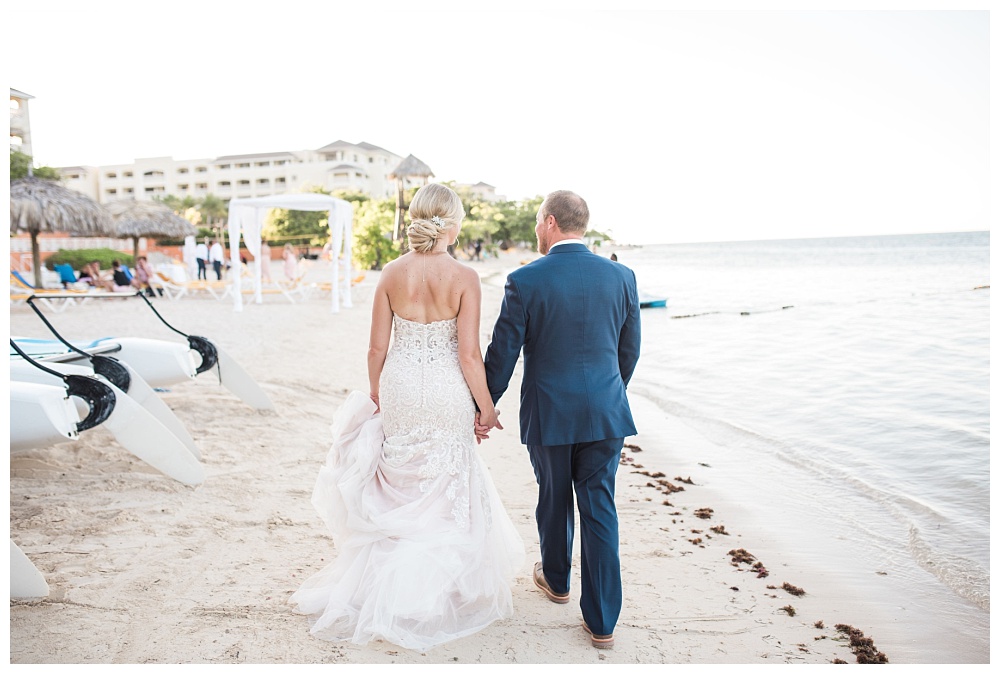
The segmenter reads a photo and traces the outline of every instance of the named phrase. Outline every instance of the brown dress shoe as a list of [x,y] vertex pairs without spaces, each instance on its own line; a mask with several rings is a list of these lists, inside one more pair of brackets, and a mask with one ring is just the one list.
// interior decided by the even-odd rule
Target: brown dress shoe
[[534,582],[546,595],[553,603],[565,604],[569,602],[569,593],[561,594],[555,593],[550,587],[545,579],[541,561],[534,565],[533,576]]
[[614,643],[614,637],[612,634],[606,635],[597,635],[592,632],[585,622],[582,625],[584,630],[590,635],[592,644],[595,648],[602,649],[609,649],[613,647]]

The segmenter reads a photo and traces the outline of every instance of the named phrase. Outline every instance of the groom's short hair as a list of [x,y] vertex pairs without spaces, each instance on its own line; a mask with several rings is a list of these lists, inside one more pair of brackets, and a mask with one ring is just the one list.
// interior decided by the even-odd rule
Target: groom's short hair
[[550,193],[545,199],[542,206],[542,217],[554,216],[559,229],[565,233],[575,232],[586,233],[589,221],[589,210],[585,200],[573,192],[566,190],[561,190]]

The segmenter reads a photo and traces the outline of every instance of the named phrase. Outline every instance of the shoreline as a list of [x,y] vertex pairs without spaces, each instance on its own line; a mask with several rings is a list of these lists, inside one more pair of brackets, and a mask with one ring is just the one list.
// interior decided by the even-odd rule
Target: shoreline
[[[641,399],[634,402],[640,434],[629,439],[617,480],[625,597],[614,650],[594,650],[579,624],[579,539],[569,605],[549,603],[532,584],[529,571],[538,554],[534,518],[535,479],[517,432],[518,371],[500,405],[507,427],[478,448],[526,546],[527,562],[512,584],[515,615],[473,635],[420,654],[378,641],[364,646],[321,641],[309,635],[306,617],[292,613],[286,601],[303,579],[326,564],[335,551],[309,500],[316,475],[328,449],[330,417],[351,389],[364,389],[371,289],[378,274],[371,273],[354,293],[355,307],[330,315],[328,297],[292,304],[272,296],[235,314],[231,302],[191,298],[156,303],[171,326],[215,340],[245,367],[276,403],[277,413],[254,412],[205,375],[161,394],[200,445],[208,479],[197,488],[184,487],[138,461],[99,428],[84,433],[78,441],[12,455],[10,478],[11,537],[45,575],[52,591],[48,599],[10,602],[11,663],[588,663],[755,663],[856,661],[845,636],[834,627],[841,614],[882,646],[863,621],[872,619],[861,607],[849,616],[838,609],[839,587],[807,578],[736,515],[739,506],[698,460],[710,449],[705,438],[678,419],[657,417]],[[174,339],[141,303],[126,300],[86,304],[49,317],[62,335],[82,339],[110,335]],[[474,265],[485,279],[481,339],[485,346],[498,310],[506,271],[537,254],[520,250]],[[28,307],[12,307],[11,334],[46,338],[46,329]],[[747,562],[734,566],[729,551],[743,549],[759,558],[771,575],[761,579]],[[781,588],[784,582],[807,590],[801,597]],[[904,655],[887,650],[890,663]]]

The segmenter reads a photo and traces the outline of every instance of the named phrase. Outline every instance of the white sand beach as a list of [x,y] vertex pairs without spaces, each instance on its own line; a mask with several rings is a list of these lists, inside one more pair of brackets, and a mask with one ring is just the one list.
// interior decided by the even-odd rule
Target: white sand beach
[[[513,585],[515,615],[476,634],[421,654],[379,641],[363,646],[311,638],[306,617],[293,613],[286,600],[305,578],[325,565],[337,552],[310,502],[314,480],[328,450],[330,417],[351,389],[367,390],[366,360],[371,292],[378,274],[370,272],[354,292],[354,307],[332,315],[328,295],[293,304],[276,295],[236,313],[231,303],[206,296],[154,300],[165,319],[180,330],[213,339],[246,368],[274,400],[275,413],[252,411],[208,373],[161,394],[200,446],[208,479],[194,489],[172,480],[137,460],[100,427],[83,433],[78,441],[10,456],[10,535],[47,578],[52,593],[46,599],[10,601],[10,663],[29,663],[497,663],[825,663],[857,660],[837,623],[853,624],[867,632],[863,607],[847,605],[843,588],[814,571],[790,566],[760,527],[741,521],[739,504],[730,500],[709,459],[718,449],[676,419],[655,417],[651,407],[634,400],[639,436],[627,439],[617,489],[625,602],[612,650],[594,650],[580,624],[578,572],[569,605],[551,604],[534,586],[529,575],[539,552],[533,514],[537,489],[526,452],[517,439],[517,380],[499,405],[506,427],[478,448],[527,548],[527,562]],[[93,301],[47,317],[61,334],[75,340],[124,335],[179,341],[139,299]],[[504,273],[535,254],[518,251],[476,265],[485,279],[482,342],[485,347],[501,302]],[[50,334],[28,306],[10,308],[11,335],[45,338]],[[735,565],[729,551],[745,549],[770,572],[765,578],[747,562]],[[783,588],[786,583],[806,590],[800,597]]]

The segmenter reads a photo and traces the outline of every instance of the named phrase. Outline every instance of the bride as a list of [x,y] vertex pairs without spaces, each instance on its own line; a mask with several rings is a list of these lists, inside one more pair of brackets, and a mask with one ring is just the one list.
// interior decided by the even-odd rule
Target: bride
[[523,563],[524,547],[476,450],[475,416],[482,426],[501,428],[487,385],[479,343],[481,288],[477,272],[453,259],[447,251],[457,238],[465,210],[458,196],[447,187],[431,183],[418,191],[410,206],[409,251],[385,267],[374,294],[368,362],[370,396],[354,391],[339,409],[333,423],[334,443],[316,481],[312,502],[332,533],[339,555],[331,564],[308,579],[291,598],[299,612],[309,615],[311,633],[320,638],[364,644],[375,638],[420,651],[475,632],[513,613],[509,580]]

